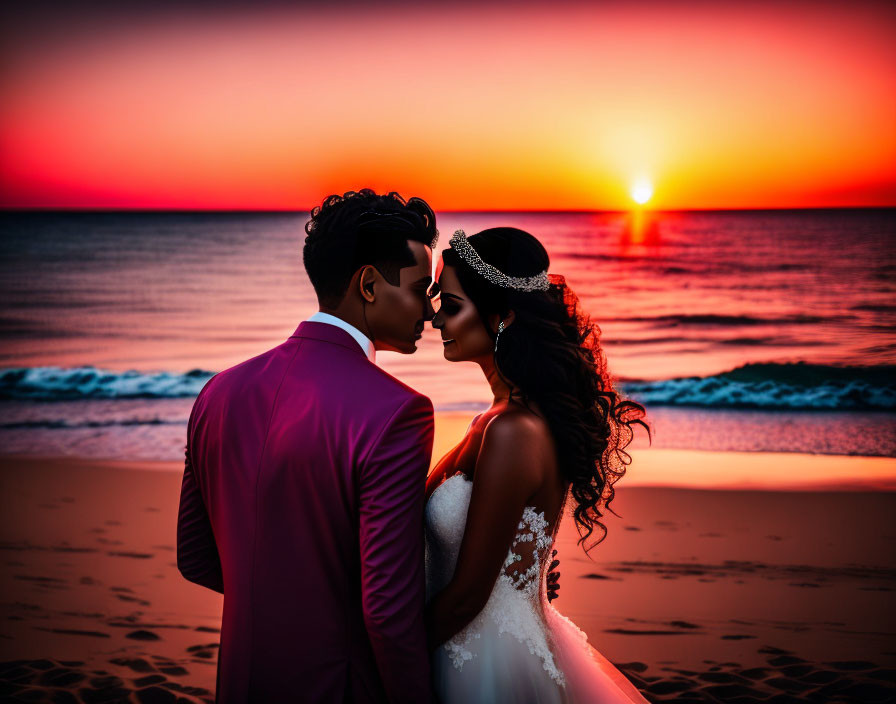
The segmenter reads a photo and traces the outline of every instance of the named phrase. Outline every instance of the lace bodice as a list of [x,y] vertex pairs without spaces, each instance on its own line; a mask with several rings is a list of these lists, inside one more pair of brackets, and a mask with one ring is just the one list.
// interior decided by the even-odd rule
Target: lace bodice
[[[475,640],[479,638],[484,623],[488,618],[497,624],[499,633],[511,634],[527,645],[530,652],[542,660],[544,668],[558,684],[564,685],[564,677],[555,664],[544,621],[544,610],[546,603],[545,579],[553,538],[547,531],[549,525],[543,513],[527,505],[522,514],[517,531],[487,604],[472,622],[443,646],[448,652],[455,667],[462,669],[465,662],[475,657]],[[464,475],[459,474],[449,478],[436,488],[426,505],[425,516],[426,544],[426,582],[427,600],[444,588],[452,578],[460,551],[473,484]]]

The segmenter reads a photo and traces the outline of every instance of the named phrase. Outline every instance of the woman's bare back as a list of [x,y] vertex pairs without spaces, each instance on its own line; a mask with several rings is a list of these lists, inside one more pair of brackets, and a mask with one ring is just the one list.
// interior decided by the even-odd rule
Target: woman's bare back
[[426,501],[443,481],[457,474],[463,474],[473,481],[485,431],[491,422],[497,418],[517,415],[536,420],[542,431],[535,437],[520,440],[532,443],[532,451],[542,458],[543,475],[541,485],[529,498],[527,504],[543,512],[549,519],[551,530],[556,526],[566,495],[567,483],[560,473],[553,438],[545,420],[537,412],[514,402],[505,402],[491,407],[480,415],[476,416],[461,441],[440,460],[429,475],[426,484]]

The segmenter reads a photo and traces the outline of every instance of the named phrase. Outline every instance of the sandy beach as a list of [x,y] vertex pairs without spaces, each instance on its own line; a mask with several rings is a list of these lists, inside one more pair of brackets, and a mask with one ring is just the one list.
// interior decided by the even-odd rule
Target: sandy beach
[[[896,581],[895,493],[883,492],[715,490],[638,486],[632,474],[630,487],[620,482],[614,507],[621,517],[608,516],[609,537],[587,557],[578,549],[570,520],[560,532],[561,596],[555,605],[588,633],[591,642],[630,676],[651,701],[887,701],[896,696],[896,627],[893,598]],[[9,457],[0,458],[3,560],[0,695],[11,701],[212,701],[222,597],[182,579],[175,566],[175,529],[181,467],[173,463]],[[729,453],[644,450],[640,467],[685,467],[727,462]],[[737,461],[756,469],[792,464],[791,456],[753,453]],[[838,475],[847,476],[856,458],[825,458]],[[438,450],[449,436],[442,422]]]

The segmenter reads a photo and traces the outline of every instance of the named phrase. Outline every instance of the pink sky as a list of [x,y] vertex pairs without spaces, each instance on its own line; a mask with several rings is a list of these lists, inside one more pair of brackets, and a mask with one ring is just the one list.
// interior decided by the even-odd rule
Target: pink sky
[[56,15],[53,22],[26,17],[6,19],[0,127],[0,207],[306,209],[328,193],[367,186],[426,197],[437,209],[620,209],[632,206],[631,184],[645,178],[654,188],[648,206],[663,209],[896,205],[896,12],[881,4],[613,4],[597,7],[553,5],[454,5],[443,9],[357,6],[316,12],[300,6],[218,12],[148,11],[141,14]]

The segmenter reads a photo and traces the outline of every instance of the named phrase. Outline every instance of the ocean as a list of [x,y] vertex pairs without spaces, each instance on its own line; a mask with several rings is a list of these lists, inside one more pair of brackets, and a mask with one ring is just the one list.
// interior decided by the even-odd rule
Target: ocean
[[[645,405],[654,431],[653,447],[896,456],[896,209],[733,211],[653,213],[440,213],[441,248],[458,227],[470,234],[495,225],[517,226],[539,237],[551,256],[550,273],[562,274],[601,329],[601,341],[619,391]],[[194,396],[213,374],[282,343],[317,306],[300,259],[307,213],[21,213],[0,213],[0,453],[171,460],[182,458],[186,423]],[[428,327],[414,356],[379,352],[377,364],[432,398],[437,412],[473,413],[489,405],[488,387],[475,365],[446,363],[437,331]],[[633,447],[646,446],[646,437],[638,437]]]

